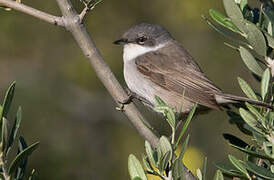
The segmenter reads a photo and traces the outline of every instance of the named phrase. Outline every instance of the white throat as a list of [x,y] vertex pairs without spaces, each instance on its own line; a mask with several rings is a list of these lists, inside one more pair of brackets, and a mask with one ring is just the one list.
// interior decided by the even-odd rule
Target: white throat
[[134,59],[139,56],[152,51],[155,51],[163,47],[165,45],[164,43],[157,46],[153,47],[146,47],[141,45],[135,44],[128,44],[124,45],[123,52],[123,57],[124,63]]

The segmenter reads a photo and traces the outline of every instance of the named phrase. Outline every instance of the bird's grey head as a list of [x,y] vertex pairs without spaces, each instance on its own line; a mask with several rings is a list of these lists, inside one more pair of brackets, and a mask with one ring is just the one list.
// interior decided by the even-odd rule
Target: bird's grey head
[[142,23],[131,27],[122,35],[121,39],[118,40],[113,43],[116,44],[121,45],[132,44],[136,44],[141,46],[150,47],[154,47],[164,43],[172,39],[173,39],[168,31],[163,27],[159,25],[150,24],[146,23]]

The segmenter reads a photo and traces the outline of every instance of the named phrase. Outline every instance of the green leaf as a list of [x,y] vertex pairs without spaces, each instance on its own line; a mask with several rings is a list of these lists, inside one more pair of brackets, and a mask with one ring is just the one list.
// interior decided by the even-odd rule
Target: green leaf
[[197,103],[195,103],[190,113],[189,113],[187,118],[183,126],[178,138],[176,143],[175,148],[179,145],[180,141],[187,129],[190,123],[190,121],[191,121],[197,107]]
[[184,104],[185,94],[185,87],[182,93],[182,99],[179,107],[178,112],[181,112]]
[[171,152],[169,151],[167,152],[166,152],[160,161],[160,166],[159,164],[160,169],[159,167],[160,172],[162,172],[167,169],[167,167],[170,161],[171,161],[172,155],[171,157]]
[[240,108],[239,111],[241,116],[247,124],[255,130],[260,133],[262,133],[262,131],[258,128],[257,127],[258,124],[256,118],[255,120],[254,116],[244,109],[242,108]]
[[142,158],[144,166],[145,166],[147,171],[152,172],[153,172],[153,167],[152,167],[150,162],[149,161],[148,157],[143,154],[142,153]]
[[166,106],[167,105],[159,96],[155,95],[155,97],[154,97],[157,104],[158,105]]
[[243,78],[238,77],[238,82],[242,90],[246,95],[247,97],[254,100],[258,100],[257,96],[256,95],[252,89],[248,84],[247,82],[242,79]]
[[264,32],[264,34],[266,38],[267,42],[270,47],[274,49],[274,38],[266,32]]
[[272,7],[268,5],[265,5],[268,3],[264,4],[262,10],[263,12],[269,20],[273,23],[274,23],[274,11],[273,7]]
[[9,133],[8,122],[6,118],[4,117],[3,116],[2,123],[2,151],[4,154],[5,157],[6,155],[6,154],[8,147],[9,135],[8,137]]
[[[160,150],[162,155],[164,155],[168,152],[170,152],[172,156],[173,149],[172,151],[172,147],[167,137],[165,136],[161,136],[160,140],[159,141],[158,149]],[[171,155],[170,158],[169,160],[171,160]]]
[[2,117],[3,110],[3,106],[0,105],[0,117]]
[[135,178],[139,178],[143,180],[147,180],[147,178],[141,164],[137,158],[132,154],[130,154],[128,160],[128,168],[131,179],[134,180]]
[[267,31],[272,37],[273,35],[273,26],[271,22],[269,22],[267,27]]
[[242,22],[244,19],[244,18],[240,9],[237,4],[236,4],[234,0],[223,0],[224,7],[227,14],[230,19],[231,17],[231,20],[233,23],[234,24],[242,31],[241,26],[242,28]]
[[222,172],[219,170],[217,170],[214,177],[214,180],[224,180],[224,178]]
[[245,148],[239,147],[235,145],[231,144],[229,144],[230,146],[239,150],[245,153],[259,158],[266,159],[272,161],[274,161],[274,158],[271,157],[265,154],[260,152],[256,152]]
[[261,89],[262,99],[265,100],[268,90],[269,86],[270,76],[270,71],[268,67],[264,72],[262,77],[261,84]]
[[157,148],[156,151],[155,150],[153,154],[156,160],[157,165],[156,163],[157,166],[155,167],[159,168],[160,163],[160,159],[161,160],[163,155],[161,149],[159,148]]
[[8,173],[8,174],[12,174],[20,165],[23,161],[27,159],[29,155],[31,155],[33,151],[34,151],[38,148],[39,144],[39,142],[37,142],[33,144],[28,147],[18,154],[12,162],[9,168]]
[[161,113],[165,116],[167,121],[172,129],[173,131],[176,127],[176,117],[174,111],[169,106],[165,105],[159,105],[154,108],[156,112],[160,112]]
[[203,170],[202,175],[202,180],[206,180],[206,176],[207,164],[207,158],[206,156],[203,163],[203,167],[202,172]]
[[154,153],[150,144],[148,141],[145,141],[145,147],[146,153],[151,164],[156,167],[156,164],[157,160],[154,155]]
[[[23,178],[27,164],[27,159],[26,159],[22,161],[16,170],[16,180],[21,180]],[[19,137],[18,146],[18,150],[17,154],[18,154],[23,151],[23,150],[27,148],[27,144],[23,137],[21,136]]]
[[18,154],[28,147],[26,142],[25,139],[21,136],[19,137],[18,146]]
[[209,10],[209,14],[211,17],[213,19],[218,23],[223,26],[227,28],[236,33],[237,33],[241,34],[240,30],[233,24],[231,20],[226,17],[221,13],[215,10],[211,9]]
[[248,36],[246,38],[247,40],[253,48],[257,54],[258,54],[262,56],[266,56],[266,49],[267,51],[266,42],[262,32],[260,31],[256,25],[248,21],[245,21],[244,29],[244,33]]
[[245,162],[247,169],[257,175],[264,178],[265,179],[269,179],[273,180],[274,178],[274,173],[271,172],[271,171],[259,166],[258,166],[255,164],[249,161]]
[[216,164],[215,164],[217,168],[221,170],[223,173],[233,177],[238,177],[245,178],[246,176],[244,175],[233,166],[229,164],[225,163],[218,163]]
[[241,0],[240,3],[240,7],[241,11],[244,11],[244,9],[248,4],[247,0]]
[[178,159],[175,160],[174,165],[172,169],[172,175],[174,180],[179,180],[183,178],[184,174],[184,169],[182,161],[179,157]]
[[274,165],[271,165],[270,168],[272,173],[274,173]]
[[36,170],[34,169],[32,169],[31,174],[28,179],[29,180],[35,180],[37,178],[36,174]]
[[248,128],[244,127],[247,126],[249,127],[245,122],[240,115],[234,112],[230,111],[227,112],[227,113],[230,118],[229,121],[232,124],[236,124],[236,125],[242,133],[252,136],[252,130],[251,132]]
[[231,20],[240,30],[240,31],[244,33],[247,40],[253,48],[259,55],[264,56],[266,55],[266,43],[264,37],[262,33],[258,28],[257,26],[250,22],[244,19],[243,15],[240,9],[234,0],[223,0],[224,6],[227,14],[231,19]]
[[7,115],[11,105],[14,94],[15,86],[16,82],[14,81],[10,86],[7,91],[4,99],[3,103],[2,107],[3,106],[2,114],[0,114],[1,119],[0,119],[1,121],[2,117],[3,117],[7,118]]
[[[240,40],[237,38],[231,35],[231,33],[229,33],[221,28],[217,26],[214,24],[204,16],[201,17],[207,22],[208,26],[209,25],[216,31],[227,38],[228,38],[236,43],[250,47],[250,45],[244,41]],[[241,34],[242,36],[246,36],[242,33]]]
[[239,49],[241,57],[248,68],[250,70],[257,75],[261,77],[263,73],[263,69],[261,67],[257,62],[251,53],[245,48],[241,46],[240,47]]
[[249,111],[253,113],[257,118],[257,120],[261,122],[261,123],[265,123],[266,122],[265,118],[261,115],[257,109],[250,104],[248,103],[246,103],[246,105]]
[[228,154],[229,159],[234,166],[244,174],[245,174],[247,178],[251,179],[249,174],[248,173],[246,169],[241,162],[234,157],[235,156],[229,155]]
[[19,129],[22,117],[22,109],[23,108],[19,107],[16,115],[15,121],[12,128],[11,132],[9,136],[9,142],[8,149],[9,147],[8,151],[8,153],[16,137],[18,130]]
[[136,177],[132,180],[143,180],[139,177]]
[[166,119],[168,122],[173,131],[175,131],[176,127],[176,116],[174,112],[171,108],[169,108],[166,114],[167,119],[166,117]]
[[180,159],[182,160],[184,154],[187,148],[189,140],[189,133],[185,140],[183,144],[182,149],[180,153],[179,158]]

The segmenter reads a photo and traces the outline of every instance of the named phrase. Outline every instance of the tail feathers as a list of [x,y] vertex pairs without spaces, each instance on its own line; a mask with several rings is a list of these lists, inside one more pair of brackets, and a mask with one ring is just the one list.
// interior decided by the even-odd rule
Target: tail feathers
[[232,103],[230,104],[238,103],[242,103],[247,102],[251,104],[260,106],[268,108],[273,110],[274,108],[271,104],[268,104],[260,101],[254,100],[244,97],[237,96],[228,94],[216,94],[215,97],[217,103],[220,104],[227,104]]

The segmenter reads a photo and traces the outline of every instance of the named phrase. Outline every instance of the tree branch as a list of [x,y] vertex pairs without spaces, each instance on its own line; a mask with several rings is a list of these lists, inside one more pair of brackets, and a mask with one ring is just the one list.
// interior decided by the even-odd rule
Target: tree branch
[[[118,100],[122,100],[127,98],[127,95],[110,69],[103,59],[101,55],[95,46],[89,35],[86,30],[85,26],[81,22],[79,15],[75,11],[71,4],[69,0],[57,0],[57,1],[62,12],[64,18],[66,22],[66,29],[70,31],[83,52],[90,62],[97,75],[106,88],[117,103],[118,104]],[[144,124],[145,120],[141,114],[137,109],[134,104],[129,104],[124,107],[124,111],[127,116],[131,122],[135,127],[142,137],[148,140],[152,145],[152,146],[156,147],[158,143],[158,137]]]
[[6,6],[12,9],[19,11],[37,18],[45,21],[52,24],[65,27],[63,19],[60,17],[55,16],[44,12],[33,8],[23,4],[16,1],[10,0],[0,0],[0,4],[4,6]]
[[[19,3],[15,1],[7,0],[0,0],[0,4],[30,15],[55,25],[62,26],[72,33],[74,38],[95,71],[98,77],[111,95],[118,105],[120,105],[119,101],[121,102],[128,97],[124,90],[108,66],[103,59],[100,53],[97,49],[94,43],[90,37],[82,21],[87,12],[85,8],[81,14],[77,14],[72,5],[70,0],[57,0],[59,6],[62,12],[63,17],[57,17],[43,12]],[[143,138],[150,142],[150,143],[155,149],[158,144],[159,138],[154,134],[141,114],[133,103],[124,106],[124,112],[128,118]],[[184,172],[186,180],[196,180],[196,178],[184,165]]]

